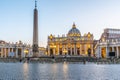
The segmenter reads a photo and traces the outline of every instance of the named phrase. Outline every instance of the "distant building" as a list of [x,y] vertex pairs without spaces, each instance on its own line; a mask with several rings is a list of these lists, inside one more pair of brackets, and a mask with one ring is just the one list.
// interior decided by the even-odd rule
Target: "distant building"
[[96,46],[95,47],[96,52],[95,52],[98,58],[99,57],[103,58],[107,58],[111,57],[110,54],[112,51],[114,55],[115,52],[115,56],[113,57],[118,57],[116,58],[120,57],[120,29],[116,29],[106,28],[108,29],[104,29],[104,31],[101,36],[100,40],[98,41]]
[[89,31],[86,35],[85,33],[83,37],[80,32],[77,28],[75,24],[73,24],[72,27],[67,34],[67,36],[63,35],[61,38],[60,36],[56,37],[51,34],[52,35],[48,36],[48,40],[47,51],[47,55],[69,55],[76,56],[74,55],[79,56],[94,56],[94,41],[96,41],[92,38],[94,38],[93,33],[92,35]]
[[46,48],[42,47],[39,47],[39,55],[37,56],[45,56],[46,54]]

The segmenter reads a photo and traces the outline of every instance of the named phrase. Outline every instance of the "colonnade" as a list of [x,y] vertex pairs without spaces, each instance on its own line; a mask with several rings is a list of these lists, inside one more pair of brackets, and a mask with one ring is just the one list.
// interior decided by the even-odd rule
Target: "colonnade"
[[26,57],[25,49],[26,50],[27,49],[28,51],[27,57],[28,55],[29,57],[30,49],[24,48],[22,47],[12,48],[11,46],[10,48],[8,47],[4,48],[6,47],[0,47],[0,57],[2,58],[6,58],[11,56],[10,53],[13,53],[12,57],[18,58],[19,57]]
[[107,58],[111,57],[109,55],[110,52],[115,52],[115,57],[118,58],[120,57],[120,46],[117,46],[113,45],[111,46],[99,46],[99,53],[98,57]]

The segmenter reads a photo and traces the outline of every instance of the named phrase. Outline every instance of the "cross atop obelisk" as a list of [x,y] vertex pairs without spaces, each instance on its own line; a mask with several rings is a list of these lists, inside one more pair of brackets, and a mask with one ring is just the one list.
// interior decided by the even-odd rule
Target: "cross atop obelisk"
[[37,8],[37,1],[35,0],[35,8]]
[[38,43],[38,14],[37,5],[37,1],[35,0],[35,4],[34,15],[33,28],[33,46],[32,44],[33,57],[38,57],[39,50],[37,49],[39,48]]

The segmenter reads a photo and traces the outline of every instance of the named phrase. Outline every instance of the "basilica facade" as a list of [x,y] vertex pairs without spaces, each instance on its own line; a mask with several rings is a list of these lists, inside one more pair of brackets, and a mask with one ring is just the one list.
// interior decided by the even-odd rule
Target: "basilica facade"
[[55,56],[60,55],[65,55],[80,56],[94,56],[94,44],[95,42],[93,34],[92,35],[89,31],[86,35],[85,33],[82,37],[80,30],[79,32],[79,28],[78,30],[76,26],[73,22],[72,28],[68,31],[67,36],[65,36],[59,37],[61,36],[56,37],[51,34],[52,35],[48,36],[48,40],[47,51],[47,55],[51,56],[52,55],[57,55]]

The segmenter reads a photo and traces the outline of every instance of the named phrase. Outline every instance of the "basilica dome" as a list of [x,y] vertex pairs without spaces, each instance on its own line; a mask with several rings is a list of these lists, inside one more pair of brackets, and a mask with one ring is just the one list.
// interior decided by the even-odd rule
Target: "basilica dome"
[[70,29],[68,33],[68,37],[80,37],[81,35],[80,31],[77,29],[75,24],[73,24],[72,29]]

